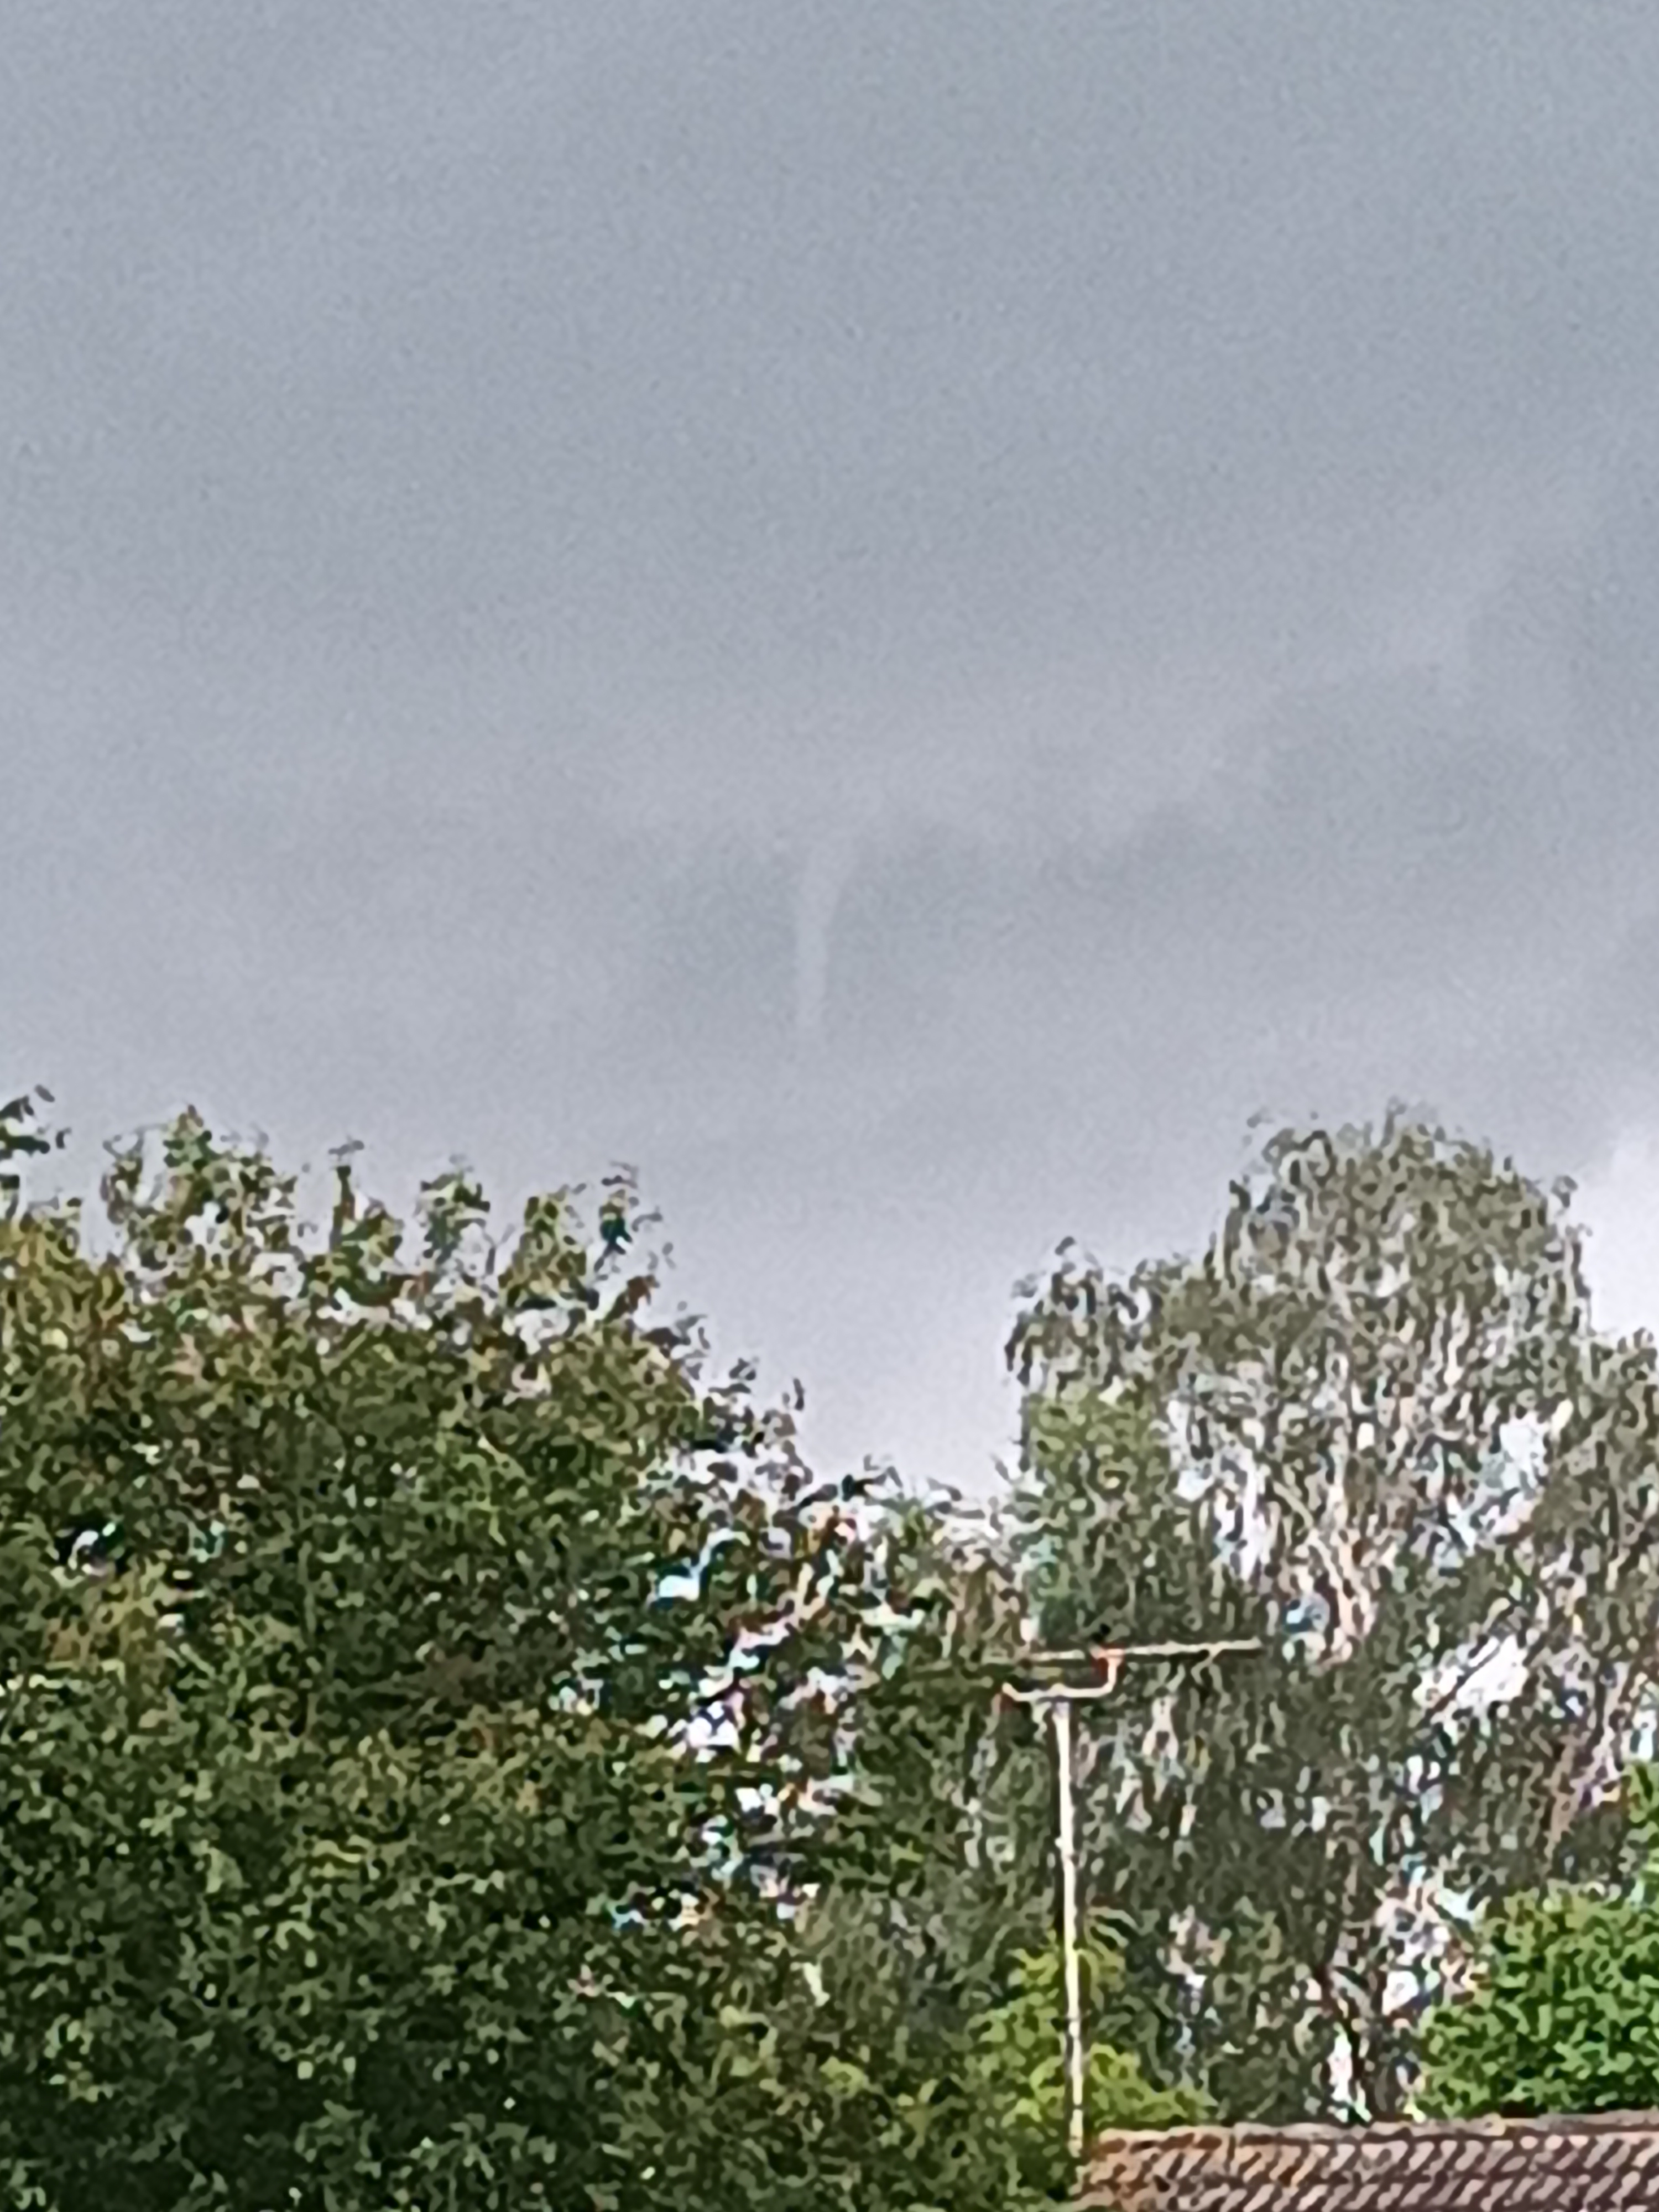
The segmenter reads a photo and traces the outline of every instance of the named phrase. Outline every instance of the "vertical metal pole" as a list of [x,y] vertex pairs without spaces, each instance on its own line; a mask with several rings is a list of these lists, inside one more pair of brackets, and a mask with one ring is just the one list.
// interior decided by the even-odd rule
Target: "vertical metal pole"
[[1058,1844],[1061,1875],[1062,1951],[1066,2007],[1066,2055],[1068,2085],[1068,2148],[1074,2161],[1082,2159],[1085,2142],[1085,2070],[1078,1916],[1078,1896],[1072,1753],[1072,1718],[1069,1701],[1062,1697],[1054,1701],[1053,1711],[1057,1753],[1059,1809]]
[[1115,1688],[1120,1668],[1125,1661],[1212,1659],[1224,1655],[1259,1651],[1262,1647],[1256,1638],[1221,1641],[1093,1646],[1085,1650],[1032,1655],[1051,1664],[1092,1662],[1096,1679],[1086,1684],[1053,1682],[1020,1686],[1006,1682],[1000,1694],[1028,1706],[1035,1712],[1052,1711],[1057,1752],[1058,1816],[1057,1851],[1061,1870],[1061,1936],[1066,2011],[1064,2062],[1066,2078],[1067,2143],[1073,2161],[1080,2161],[1085,2148],[1086,2056],[1083,2029],[1071,1702],[1111,1697]]

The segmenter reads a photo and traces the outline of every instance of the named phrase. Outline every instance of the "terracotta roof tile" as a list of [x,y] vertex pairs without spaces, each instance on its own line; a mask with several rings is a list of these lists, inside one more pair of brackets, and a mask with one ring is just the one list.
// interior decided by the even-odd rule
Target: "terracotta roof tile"
[[1239,2127],[1107,2135],[1097,2143],[1078,2205],[1127,2212],[1659,2212],[1659,2112],[1528,2120],[1399,2124],[1366,2127]]

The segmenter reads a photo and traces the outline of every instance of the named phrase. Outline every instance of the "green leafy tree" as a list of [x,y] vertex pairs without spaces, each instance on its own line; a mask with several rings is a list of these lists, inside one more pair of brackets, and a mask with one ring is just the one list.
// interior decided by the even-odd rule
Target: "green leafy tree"
[[1423,2032],[1425,2070],[1419,2102],[1433,2115],[1582,2113],[1659,2107],[1659,1796],[1649,1771],[1634,1774],[1638,1863],[1634,1880],[1614,1886],[1553,1886],[1501,1900],[1488,1911],[1476,1933],[1468,1985],[1431,2012]]
[[394,2212],[846,2206],[965,2212],[1022,2201],[1014,2132],[977,2083],[953,2017],[904,2009],[885,1977],[816,1937],[877,1841],[887,1870],[934,1850],[895,1833],[915,1793],[858,1810],[900,1756],[901,1684],[945,1650],[951,1610],[928,1609],[915,1516],[866,1486],[814,1482],[781,1419],[757,1411],[745,1375],[711,1383],[692,1325],[661,1316],[632,1188],[611,1182],[589,1217],[570,1193],[537,1198],[498,1242],[482,1193],[459,1172],[428,1185],[413,1231],[363,1196],[343,1159],[330,1222],[314,1233],[264,1151],[216,1139],[195,1115],[114,1152],[97,1237],[75,1202],[27,1198],[22,1169],[46,1140],[19,1101],[0,1121],[0,2196],[34,2212]]
[[1400,2110],[1412,2074],[1417,2020],[1437,1990],[1446,1921],[1439,1907],[1603,1866],[1617,1832],[1601,1811],[1652,1698],[1659,1601],[1655,1476],[1659,1400],[1650,1345],[1601,1341],[1591,1330],[1567,1188],[1543,1188],[1488,1151],[1396,1113],[1379,1128],[1281,1132],[1233,1188],[1220,1228],[1196,1258],[1149,1261],[1118,1280],[1070,1247],[1030,1296],[1010,1348],[1027,1393],[1018,1542],[1047,1636],[1259,1635],[1267,1654],[1214,1680],[1137,1678],[1096,1727],[1085,1790],[1087,1858],[1095,1881],[1137,1923],[1130,1971],[1167,1989],[1173,2043],[1228,2112],[1285,2118],[1331,2110],[1345,2054],[1358,2107],[1382,2116]]
[[[1071,2179],[1065,2153],[1067,2094],[1063,2039],[1063,1972],[1059,1947],[1053,1943],[1018,1959],[1009,1996],[978,2023],[974,2075],[991,2103],[1012,2116],[1022,2176],[1030,2185],[1057,2197],[1064,2194]],[[1164,2128],[1194,2123],[1209,2115],[1208,2100],[1187,2085],[1161,2086],[1152,2080],[1133,2045],[1140,2027],[1118,1951],[1099,1940],[1082,1945],[1080,1960],[1085,2049],[1085,2113],[1091,2135],[1109,2128]]]

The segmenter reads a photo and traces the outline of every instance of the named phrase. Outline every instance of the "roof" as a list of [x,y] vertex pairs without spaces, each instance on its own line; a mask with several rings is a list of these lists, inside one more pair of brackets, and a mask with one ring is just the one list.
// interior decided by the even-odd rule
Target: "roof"
[[1076,2205],[1126,2212],[1659,2212],[1659,2112],[1571,2118],[1273,2127],[1257,2125],[1109,2134],[1097,2142]]

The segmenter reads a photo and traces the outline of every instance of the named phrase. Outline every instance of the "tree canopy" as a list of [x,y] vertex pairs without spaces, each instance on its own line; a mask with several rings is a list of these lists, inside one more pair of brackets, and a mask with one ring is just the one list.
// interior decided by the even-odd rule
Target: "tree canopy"
[[1401,2110],[1414,2064],[1415,2027],[1455,1936],[1443,1912],[1601,1863],[1616,1826],[1600,1816],[1653,1688],[1659,1577],[1654,1475],[1659,1407],[1651,1345],[1605,1342],[1592,1330],[1568,1188],[1544,1188],[1489,1151],[1398,1113],[1379,1127],[1280,1132],[1236,1185],[1219,1229],[1196,1258],[1149,1261],[1118,1279],[1071,1248],[1030,1294],[1010,1349],[1028,1391],[1018,1538],[1028,1583],[1048,1634],[1259,1635],[1267,1655],[1215,1683],[1171,1683],[1156,1698],[1121,1704],[1097,1751],[1110,1784],[1092,1793],[1089,1856],[1107,1893],[1134,1903],[1145,1971],[1166,1978],[1175,2036],[1227,2110],[1284,2118],[1341,2108],[1335,2066],[1346,2059],[1358,2108],[1382,2117]]
[[1425,2077],[1419,2099],[1426,2112],[1448,2117],[1650,2110],[1659,2107],[1659,1792],[1650,1769],[1638,1768],[1632,1773],[1632,1863],[1620,1880],[1592,1884],[1555,1884],[1498,1900],[1477,1929],[1465,1984],[1435,2008],[1424,2025]]
[[[27,1099],[0,1110],[0,2191],[33,2212],[462,2212],[513,2207],[978,2212],[1064,2196],[1051,1766],[1040,1717],[996,1698],[989,1656],[1047,1642],[1254,1637],[1261,1652],[1218,1671],[1137,1672],[1079,1723],[1093,2124],[1400,2109],[1420,2076],[1449,2110],[1629,2100],[1647,2063],[1620,2023],[1646,1997],[1613,1962],[1653,1948],[1619,1784],[1654,1705],[1659,1380],[1647,1340],[1606,1340],[1591,1326],[1569,1194],[1417,1120],[1272,1138],[1200,1252],[1112,1275],[1071,1245],[1024,1294],[1009,1355],[1025,1391],[1021,1463],[1009,1495],[979,1517],[872,1474],[821,1480],[746,1367],[715,1376],[697,1324],[665,1309],[647,1214],[629,1178],[533,1198],[505,1229],[461,1170],[428,1183],[410,1222],[366,1195],[344,1155],[319,1224],[264,1147],[216,1136],[196,1115],[112,1149],[98,1214],[33,1188],[50,1139]],[[1571,2059],[1550,2054],[1559,1973],[1571,1984]]]
[[[499,1238],[480,1189],[459,1170],[427,1185],[412,1226],[364,1196],[343,1158],[326,1224],[307,1230],[292,1176],[191,1116],[113,1152],[96,1237],[75,1202],[27,1197],[21,1168],[46,1143],[21,1100],[0,1120],[9,1169],[0,1201],[0,1473],[7,1602],[0,1616],[0,2172],[7,2202],[46,2211],[495,2207],[1001,2207],[1056,2178],[1028,2122],[1045,2094],[1020,1949],[1046,1922],[1046,1889],[1004,1913],[1012,1871],[973,1862],[1004,1739],[1030,1726],[957,1679],[957,1662],[1006,1625],[1007,1575],[951,1538],[936,1516],[874,1480],[814,1480],[784,1416],[758,1408],[747,1370],[712,1381],[696,1327],[661,1312],[645,1217],[628,1182],[537,1198]],[[1130,2110],[1156,2095],[1128,2055],[1109,2079]],[[978,1882],[980,1946],[939,1911]]]

